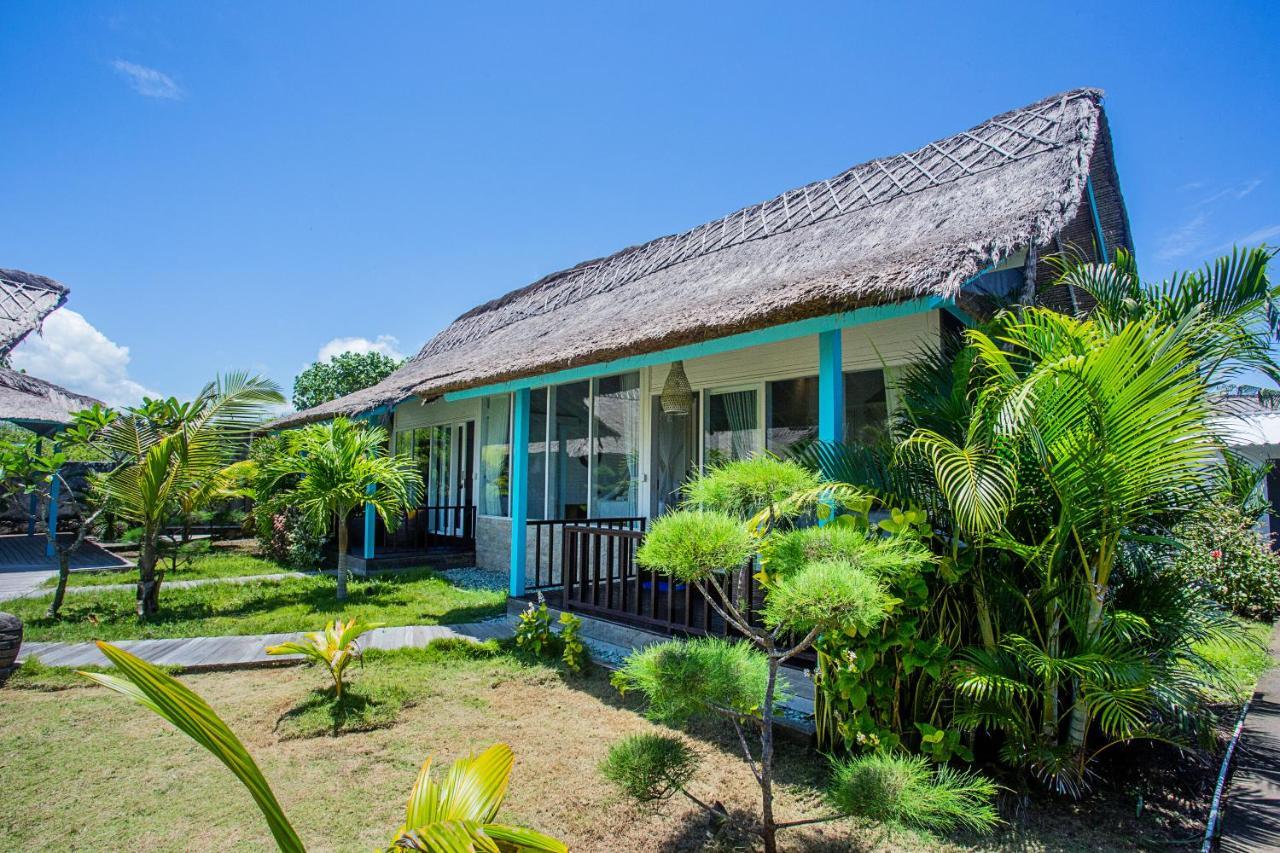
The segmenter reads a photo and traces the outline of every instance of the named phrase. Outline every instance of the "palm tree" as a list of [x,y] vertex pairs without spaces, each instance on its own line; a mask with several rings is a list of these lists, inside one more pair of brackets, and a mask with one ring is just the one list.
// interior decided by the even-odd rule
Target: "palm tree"
[[367,426],[342,418],[330,422],[314,424],[285,434],[284,451],[266,463],[265,480],[269,485],[296,478],[297,483],[293,488],[280,493],[276,499],[296,508],[315,532],[324,533],[334,523],[338,542],[337,598],[340,602],[347,597],[348,556],[347,520],[353,510],[366,504],[372,506],[389,529],[394,529],[411,496],[422,489],[422,478],[411,458],[386,453],[387,433],[382,427]]
[[139,574],[137,601],[138,616],[145,618],[158,612],[161,575],[156,572],[158,537],[193,494],[203,493],[232,460],[253,427],[259,424],[268,406],[284,403],[279,387],[268,379],[238,372],[222,376],[205,386],[193,401],[181,403],[173,399],[144,401],[143,406],[126,410],[104,427],[98,442],[119,464],[97,483],[98,497],[116,515],[142,528],[138,562]]

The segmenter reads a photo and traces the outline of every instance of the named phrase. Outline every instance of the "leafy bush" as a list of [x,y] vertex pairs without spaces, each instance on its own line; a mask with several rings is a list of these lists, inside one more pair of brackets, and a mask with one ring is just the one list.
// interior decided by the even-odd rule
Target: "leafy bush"
[[[650,702],[648,713],[652,719],[665,722],[682,722],[699,715],[711,713],[717,708],[726,708],[741,716],[759,716],[764,705],[769,672],[769,662],[765,655],[744,642],[733,642],[717,638],[701,638],[690,640],[673,640],[652,645],[632,654],[621,669],[614,673],[613,684],[623,693],[633,689],[642,692]],[[776,701],[784,701],[781,682],[776,689]]]
[[820,480],[817,474],[810,470],[767,454],[760,454],[749,458],[713,466],[704,475],[694,478],[685,488],[688,505],[693,508],[730,514],[745,518],[752,516],[766,508],[780,504],[796,494],[818,488]]
[[716,571],[736,570],[745,565],[755,552],[754,539],[741,520],[720,511],[680,511],[666,515],[655,521],[634,558],[639,565],[658,569],[680,580],[691,582],[700,581]]
[[1237,507],[1227,503],[1215,501],[1206,505],[1176,527],[1175,536],[1185,547],[1175,561],[1175,569],[1183,579],[1200,585],[1214,600],[1238,614],[1251,617],[1270,616],[1280,611],[1280,556],[1272,552],[1266,539],[1255,530],[1249,517]]
[[545,601],[540,601],[535,605],[532,601],[520,615],[515,632],[515,641],[519,648],[537,657],[550,654],[557,645],[557,639],[551,627],[551,618]]
[[942,831],[963,827],[976,832],[989,831],[998,821],[998,816],[991,802],[998,788],[991,780],[977,773],[956,771],[946,766],[933,769],[923,757],[873,753],[854,758],[832,761],[833,781],[828,795],[833,806],[842,813],[858,815],[874,820]]
[[807,564],[777,581],[766,599],[764,611],[765,622],[771,627],[783,626],[801,632],[826,626],[852,631],[866,632],[881,622],[890,603],[879,580],[867,573],[848,559],[831,559]]
[[685,787],[697,768],[698,758],[683,740],[672,736],[649,733],[629,736],[611,746],[607,758],[599,765],[602,775],[629,796],[642,803],[654,803],[668,798]]
[[286,567],[297,569],[315,569],[321,565],[326,537],[317,534],[307,525],[298,511],[290,508],[266,516],[266,533],[264,537],[262,524],[257,525],[259,546],[264,556]]
[[575,674],[581,674],[589,661],[584,644],[580,635],[582,620],[567,612],[562,612],[559,621],[562,627],[559,639],[562,647],[562,660],[568,670]]

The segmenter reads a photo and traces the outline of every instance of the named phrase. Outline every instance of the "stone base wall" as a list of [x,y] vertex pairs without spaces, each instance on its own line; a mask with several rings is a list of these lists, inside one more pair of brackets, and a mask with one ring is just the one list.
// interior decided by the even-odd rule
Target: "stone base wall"
[[[477,567],[492,571],[507,573],[510,567],[511,519],[479,516],[476,522],[476,545],[475,554]],[[533,585],[536,575],[535,560],[539,553],[534,538],[540,533],[542,537],[541,556],[543,567],[541,577],[543,585],[555,585],[561,581],[559,553],[562,547],[560,528],[555,528],[555,536],[546,528],[530,526],[527,533],[526,550],[526,576],[528,585]]]

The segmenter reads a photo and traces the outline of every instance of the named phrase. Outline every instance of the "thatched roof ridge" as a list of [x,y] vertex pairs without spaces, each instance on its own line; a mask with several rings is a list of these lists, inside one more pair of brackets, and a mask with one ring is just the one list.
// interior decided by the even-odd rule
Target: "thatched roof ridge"
[[18,270],[0,268],[0,357],[5,356],[32,331],[36,330],[45,317],[65,303],[69,292],[68,288],[51,278]]
[[[1030,244],[1044,247],[1080,215],[1089,175],[1115,176],[1100,90],[1078,88],[998,116],[971,129],[910,152],[870,161],[684,232],[660,238],[552,274],[463,314],[396,372],[372,387],[275,422],[277,427],[365,411],[415,395],[424,397],[662,349],[820,315],[929,295],[956,299],[964,281]],[[1098,203],[1108,221],[1118,223],[1118,243],[1131,244],[1116,181],[1108,179]]]
[[0,420],[9,421],[34,428],[45,426],[58,426],[71,423],[71,414],[102,402],[88,396],[75,393],[57,385],[11,369],[0,367]]

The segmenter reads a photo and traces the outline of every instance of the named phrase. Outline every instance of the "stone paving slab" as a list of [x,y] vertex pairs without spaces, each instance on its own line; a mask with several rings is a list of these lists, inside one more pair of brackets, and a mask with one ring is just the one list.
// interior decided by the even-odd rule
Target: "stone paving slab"
[[[114,644],[151,663],[175,666],[191,670],[248,666],[275,665],[302,660],[299,655],[277,656],[267,655],[265,648],[285,642],[302,640],[305,632],[258,635],[118,641]],[[365,648],[389,649],[424,646],[437,639],[458,638],[480,641],[513,636],[515,622],[509,616],[481,622],[451,625],[388,627],[372,630],[361,641]],[[34,657],[46,665],[65,666],[108,665],[107,660],[93,643],[65,643],[29,642],[23,644],[18,660]]]
[[[1218,846],[1219,851],[1280,851],[1280,666],[1274,666],[1261,677],[1254,694],[1237,749],[1236,766],[1227,791]],[[1271,656],[1280,662],[1280,631],[1274,631],[1270,643]]]

